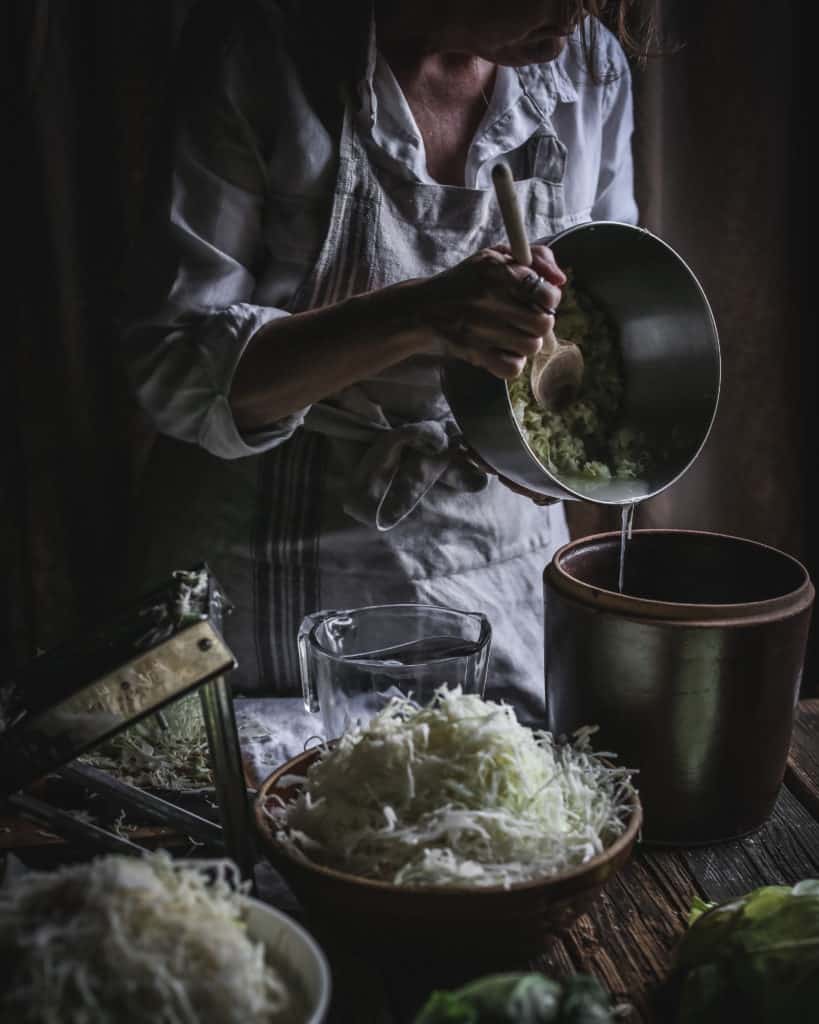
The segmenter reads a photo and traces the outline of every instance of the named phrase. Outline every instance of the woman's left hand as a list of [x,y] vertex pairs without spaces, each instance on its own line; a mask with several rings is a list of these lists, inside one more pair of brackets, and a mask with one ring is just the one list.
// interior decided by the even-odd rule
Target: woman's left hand
[[496,477],[505,487],[516,493],[528,498],[539,506],[548,506],[558,502],[562,499],[546,496],[535,492],[515,483],[495,470],[487,463],[469,446],[463,444],[462,452],[463,458],[477,468],[492,476]]

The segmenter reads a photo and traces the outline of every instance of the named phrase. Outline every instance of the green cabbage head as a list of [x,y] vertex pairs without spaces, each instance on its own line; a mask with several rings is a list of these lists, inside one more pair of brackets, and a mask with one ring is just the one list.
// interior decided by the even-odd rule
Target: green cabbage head
[[691,916],[692,924],[676,951],[671,984],[677,988],[678,1024],[723,1024],[728,1021],[741,1021],[746,1024],[799,1024],[819,1020],[819,880],[805,880],[794,886],[769,886],[756,889],[736,901],[719,905],[696,903]]

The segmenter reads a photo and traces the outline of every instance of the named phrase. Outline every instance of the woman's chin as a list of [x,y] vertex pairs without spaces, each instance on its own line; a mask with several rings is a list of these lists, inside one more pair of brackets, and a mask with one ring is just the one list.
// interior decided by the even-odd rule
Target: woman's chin
[[566,36],[548,36],[529,44],[521,44],[500,49],[486,58],[499,65],[515,67],[548,62],[555,59],[564,49],[566,42]]

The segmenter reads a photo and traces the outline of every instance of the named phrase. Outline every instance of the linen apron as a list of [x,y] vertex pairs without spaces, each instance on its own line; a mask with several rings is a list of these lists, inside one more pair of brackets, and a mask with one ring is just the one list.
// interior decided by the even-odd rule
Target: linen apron
[[[541,722],[544,702],[543,661],[542,570],[567,535],[562,506],[540,507],[458,459],[458,431],[440,388],[440,359],[424,355],[411,358],[312,407],[300,429],[284,443],[260,455],[224,461],[194,446],[159,437],[144,483],[143,523],[150,533],[150,545],[140,558],[141,577],[152,582],[171,570],[207,560],[236,609],[225,623],[226,638],[240,665],[231,678],[237,691],[292,696],[300,692],[295,635],[303,616],[319,609],[405,602],[436,603],[487,614],[494,632],[486,695],[513,701],[524,719]],[[292,313],[314,308],[407,279],[430,276],[507,237],[493,191],[409,181],[359,132],[348,102],[341,135],[338,172],[328,231],[313,270],[288,307]],[[563,217],[562,186],[566,149],[555,137],[546,114],[539,110],[543,124],[530,142],[536,176],[515,184],[529,238],[548,238],[575,219]]]

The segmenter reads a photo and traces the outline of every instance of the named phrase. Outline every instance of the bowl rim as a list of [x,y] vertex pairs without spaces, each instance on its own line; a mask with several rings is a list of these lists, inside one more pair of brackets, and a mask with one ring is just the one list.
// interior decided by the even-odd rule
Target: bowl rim
[[[318,621],[311,623],[308,629],[304,627],[307,621],[321,617],[340,616],[355,613],[378,612],[411,609],[435,610],[477,620],[480,626],[479,637],[475,643],[479,645],[475,655],[484,654],[491,644],[492,637],[491,624],[487,616],[483,612],[466,610],[449,605],[417,602],[396,602],[385,604],[370,604],[358,607],[329,608],[310,613],[302,622],[302,634],[314,647],[316,655],[329,661],[344,664],[352,661],[359,664],[378,664],[377,660],[373,661],[359,655],[344,657],[327,650],[315,637],[316,630],[322,623]],[[449,655],[442,657],[428,659],[428,664],[441,665],[462,660],[464,655]],[[416,665],[397,665],[390,668],[397,675],[409,675],[418,670]]]
[[563,563],[566,556],[580,549],[606,543],[620,543],[621,531],[606,531],[569,541],[557,550],[543,572],[543,580],[563,596],[584,605],[647,621],[662,620],[668,625],[678,624],[689,627],[701,624],[711,627],[733,623],[740,626],[782,619],[802,612],[814,602],[815,592],[808,570],[800,560],[777,547],[750,538],[714,531],[667,528],[634,529],[632,537],[666,536],[725,540],[751,548],[767,551],[792,564],[801,573],[802,579],[798,587],[788,593],[756,601],[717,603],[674,602],[642,598],[591,584],[571,574]]
[[[251,906],[256,912],[276,920],[301,940],[306,947],[318,968],[319,982],[315,1007],[309,1008],[309,1014],[304,1024],[321,1024],[329,1011],[332,993],[332,974],[326,955],[316,939],[312,936],[308,930],[284,911],[253,896],[245,895],[242,900],[243,904]],[[267,952],[269,946],[265,940],[253,935],[252,928],[248,925],[248,937],[263,944]]]
[[642,826],[643,814],[638,789],[632,785],[633,799],[625,830],[609,846],[583,863],[553,875],[544,876],[507,886],[399,885],[384,880],[367,878],[316,863],[304,855],[297,855],[275,839],[271,832],[269,819],[264,810],[265,801],[271,797],[279,779],[286,775],[300,774],[316,759],[323,748],[316,746],[290,758],[271,773],[259,786],[254,804],[254,814],[257,833],[265,847],[297,868],[317,874],[328,880],[356,886],[363,890],[418,897],[438,896],[451,900],[470,899],[481,896],[494,897],[543,889],[550,886],[561,887],[614,862],[631,848],[637,839]]

